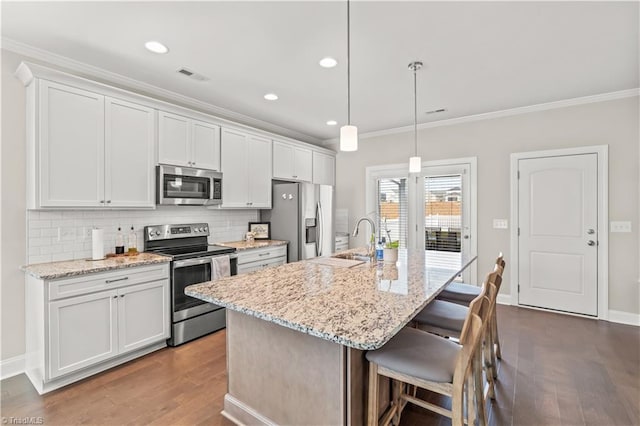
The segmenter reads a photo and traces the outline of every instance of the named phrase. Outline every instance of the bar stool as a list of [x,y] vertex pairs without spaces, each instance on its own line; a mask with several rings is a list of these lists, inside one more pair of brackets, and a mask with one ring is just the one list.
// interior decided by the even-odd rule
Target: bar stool
[[[454,426],[461,426],[466,423],[475,424],[476,415],[481,425],[487,423],[483,404],[478,397],[478,373],[480,354],[480,343],[482,339],[483,323],[479,314],[482,307],[489,302],[484,291],[470,304],[460,337],[461,346],[449,340],[412,328],[404,328],[380,349],[367,352],[366,357],[369,362],[368,412],[368,425],[378,425],[378,375],[386,376],[393,380],[393,400],[390,407],[382,417],[381,424],[399,423],[401,413],[406,403],[412,403],[450,418]],[[405,385],[411,385],[452,397],[452,411],[442,407],[420,399],[406,392]],[[464,414],[465,404],[467,409],[467,419]]]
[[[466,306],[480,293],[481,289],[480,287],[473,285],[462,283],[453,282],[446,286],[437,298],[436,300],[444,300],[449,302]],[[491,350],[495,358],[501,359],[501,349],[497,325],[497,311],[492,318],[492,326],[491,324],[494,348]],[[504,270],[506,263],[503,258],[503,254],[500,253],[496,260],[496,265],[499,265]],[[497,369],[495,369],[496,375],[497,373]]]

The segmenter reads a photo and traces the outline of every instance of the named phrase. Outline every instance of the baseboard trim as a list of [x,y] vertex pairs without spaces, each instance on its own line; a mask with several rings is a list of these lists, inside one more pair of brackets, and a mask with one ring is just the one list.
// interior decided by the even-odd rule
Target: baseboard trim
[[636,326],[640,326],[640,314],[631,313],[622,311],[612,310],[608,310],[608,321],[611,322],[623,324]]
[[24,373],[25,369],[25,355],[24,354],[3,360],[0,361],[0,380],[2,380]]
[[498,294],[496,299],[496,303],[498,304],[505,305],[511,305],[511,295],[505,294]]

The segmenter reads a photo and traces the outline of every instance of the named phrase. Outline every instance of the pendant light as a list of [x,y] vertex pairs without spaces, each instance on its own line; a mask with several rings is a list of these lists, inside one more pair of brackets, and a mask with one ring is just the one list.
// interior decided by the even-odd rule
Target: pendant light
[[422,68],[423,64],[420,60],[409,63],[408,68],[413,71],[414,83],[414,156],[409,158],[409,173],[419,173],[421,170],[421,158],[418,154],[418,144],[417,121],[417,80],[416,75],[418,70]]
[[350,1],[347,0],[347,75],[348,79],[347,83],[348,91],[348,116],[347,125],[342,126],[340,130],[340,151],[356,151],[358,147],[358,131],[356,126],[351,125],[351,116],[350,93]]

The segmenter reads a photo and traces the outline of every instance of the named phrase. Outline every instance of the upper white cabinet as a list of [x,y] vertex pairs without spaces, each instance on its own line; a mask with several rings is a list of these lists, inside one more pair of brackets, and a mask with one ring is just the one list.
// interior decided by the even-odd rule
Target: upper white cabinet
[[271,140],[235,130],[222,128],[221,150],[223,181],[223,187],[222,194],[223,200],[221,208],[271,208],[271,191],[272,161]]
[[155,132],[155,111],[150,108],[42,79],[39,85],[39,95],[29,99],[30,108],[37,108],[39,123],[34,123],[34,129],[28,129],[28,149],[34,153],[29,156],[29,190],[33,192],[29,198],[29,208],[66,207],[154,207],[154,183],[153,168]]
[[312,182],[312,150],[306,148],[283,142],[277,141],[273,141],[273,178],[278,179],[293,180],[307,182]]
[[162,164],[199,168],[220,171],[220,129],[217,125],[162,111],[158,111],[159,127],[159,139],[158,162]]
[[314,151],[313,154],[313,184],[335,185],[335,158],[334,156]]

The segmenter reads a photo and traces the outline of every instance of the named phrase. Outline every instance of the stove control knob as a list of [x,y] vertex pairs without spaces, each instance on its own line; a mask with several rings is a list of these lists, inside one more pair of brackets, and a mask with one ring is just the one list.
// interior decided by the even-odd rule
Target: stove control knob
[[208,231],[208,227],[205,226],[203,229],[205,233],[206,232]]
[[201,232],[204,230],[201,228],[197,228],[196,230],[197,232]]

